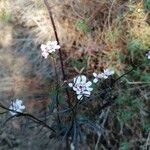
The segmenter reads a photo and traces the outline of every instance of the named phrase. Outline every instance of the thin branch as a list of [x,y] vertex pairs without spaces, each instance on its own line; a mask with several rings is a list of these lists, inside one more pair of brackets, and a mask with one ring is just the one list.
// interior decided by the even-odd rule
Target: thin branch
[[[51,8],[48,3],[47,0],[44,0],[44,2],[48,10],[50,19],[52,24],[53,30],[55,35],[56,41],[58,42],[58,46],[60,44],[57,31],[55,23],[52,15]],[[65,74],[63,61],[62,57],[62,53],[61,48],[57,51],[59,51],[59,55],[60,59],[62,72],[63,78],[63,80],[66,80],[66,78]]]
[[[53,62],[55,73],[56,85],[55,83],[56,97],[56,102],[57,112],[59,111],[59,102],[58,97],[59,99],[59,81],[58,74],[57,70],[56,61],[54,57],[52,57],[53,61]],[[59,114],[60,113],[57,113],[58,124],[58,125],[61,130],[61,120]]]
[[[102,112],[100,118],[101,120],[102,116],[104,118],[102,123],[101,124],[102,128],[104,128],[105,123],[108,117],[109,111],[110,111],[110,107],[108,107],[106,111],[107,112]],[[102,135],[102,134],[101,132],[98,136],[98,138],[95,146],[95,150],[98,150],[98,146],[100,141],[100,139]]]
[[11,111],[16,113],[18,114],[9,118],[8,118],[7,122],[8,121],[12,118],[16,116],[17,117],[23,116],[28,117],[33,120],[33,121],[42,125],[47,128],[56,133],[57,132],[43,121],[30,114],[26,113],[22,113],[8,108],[2,104],[0,102],[0,107],[8,111]]
[[135,68],[136,67],[140,67],[141,65],[141,64],[137,66],[135,66],[130,70],[125,73],[119,77],[114,81],[114,84],[123,77],[128,74],[132,72]]
[[0,112],[0,115],[7,113],[9,111],[4,111],[6,112]]

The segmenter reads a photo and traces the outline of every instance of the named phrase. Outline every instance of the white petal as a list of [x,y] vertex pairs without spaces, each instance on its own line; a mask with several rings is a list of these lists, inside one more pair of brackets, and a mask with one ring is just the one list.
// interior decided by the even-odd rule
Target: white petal
[[23,105],[19,108],[21,109],[25,109],[25,106]]
[[90,82],[89,80],[86,84],[86,88],[87,86],[91,86],[92,84],[91,80]]
[[46,45],[51,47],[52,43],[52,41],[48,41],[46,44]]
[[77,90],[76,93],[77,95],[81,94],[81,91]]
[[48,52],[50,53],[55,52],[55,49],[49,49]]
[[104,74],[108,76],[109,74],[109,70],[108,69],[104,69]]
[[82,93],[86,96],[91,94],[91,92],[89,91],[85,91]]
[[15,101],[16,105],[21,105],[22,104],[22,100],[16,99],[16,103]]
[[107,78],[109,77],[103,73],[102,72],[99,76],[100,76],[100,78],[108,79]]
[[43,44],[41,46],[41,50],[44,51],[46,50],[47,46]]
[[17,114],[16,112],[10,111],[10,112],[13,116]]
[[101,78],[102,74],[99,73],[97,76],[97,78]]
[[96,78],[92,80],[94,81],[92,82],[97,83],[98,81],[98,79]]
[[67,84],[70,86],[68,87],[73,87],[73,84],[71,83]]
[[[16,110],[16,108],[15,107],[11,105],[9,108],[9,109],[17,111]],[[10,110],[11,115],[16,115],[18,113],[11,111]]]
[[114,73],[114,70],[110,70],[111,75],[115,74]]
[[81,75],[81,83],[86,83],[86,79],[87,79],[85,75]]
[[91,91],[90,92],[94,89],[93,88],[89,88],[88,86],[87,91]]
[[71,143],[70,148],[71,150],[75,150],[75,147],[73,143]]
[[90,97],[90,95],[85,95],[86,97]]
[[103,78],[104,74],[105,73],[101,73],[100,75],[99,73],[99,78]]
[[73,82],[76,83],[77,79],[77,77],[74,77]]
[[72,88],[74,89],[72,90],[77,91],[77,88],[75,87]]
[[83,98],[83,96],[82,95],[78,95],[77,98],[78,100],[82,100]]
[[15,110],[18,112],[22,112],[22,110],[20,109]]
[[109,77],[106,75],[104,75],[103,78],[106,79]]
[[81,83],[81,78],[82,77],[78,76],[74,78],[74,83],[77,84]]
[[48,57],[49,53],[45,52],[42,52],[42,56],[46,59]]
[[97,73],[94,72],[93,75],[95,77],[97,77]]
[[14,107],[11,105],[9,108],[9,109],[14,110]]
[[51,41],[48,43],[47,44],[51,43],[50,44],[51,46],[55,46],[59,43],[56,41]]
[[60,49],[60,47],[61,46],[58,45],[54,46],[54,49]]
[[114,74],[114,71],[109,69],[104,69],[104,73],[106,76],[110,76],[110,75]]

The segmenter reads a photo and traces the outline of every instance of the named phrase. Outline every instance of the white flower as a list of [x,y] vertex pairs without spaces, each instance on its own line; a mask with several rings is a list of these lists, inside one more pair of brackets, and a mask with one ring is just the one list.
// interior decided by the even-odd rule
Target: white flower
[[73,87],[73,83],[71,83],[67,84],[71,87]]
[[49,53],[55,52],[57,49],[60,49],[60,46],[59,46],[57,41],[48,41],[47,44],[48,50],[49,48]]
[[94,83],[97,83],[100,78],[101,78],[101,74],[98,74],[94,72],[93,75],[95,78],[93,80]]
[[109,76],[114,74],[114,71],[109,69],[104,69],[104,72],[100,74],[99,73],[99,78],[102,78],[107,79]]
[[114,73],[114,71],[109,69],[104,69],[104,74],[107,76],[113,75]]
[[149,60],[150,58],[150,50],[146,55],[148,58]]
[[[14,102],[12,101],[10,106],[9,109],[14,110],[18,112],[22,112],[25,108],[25,107],[26,106],[22,105],[22,100],[16,99],[16,101]],[[16,115],[18,113],[11,111],[9,112],[13,115]]]
[[46,50],[44,51],[42,51],[42,55],[46,60],[49,54]]
[[92,82],[91,81],[87,81],[87,77],[84,75],[80,75],[76,77],[73,79],[73,82],[75,83],[69,83],[68,85],[73,88],[73,89],[76,93],[77,95],[77,99],[81,100],[83,97],[84,96],[89,97],[91,93],[91,91],[94,89],[90,87],[92,84]]
[[47,58],[50,53],[54,52],[58,49],[60,49],[60,46],[59,46],[57,41],[48,41],[46,45],[44,44],[41,45],[42,55],[45,59]]
[[75,147],[73,143],[71,143],[70,148],[71,150],[75,150]]

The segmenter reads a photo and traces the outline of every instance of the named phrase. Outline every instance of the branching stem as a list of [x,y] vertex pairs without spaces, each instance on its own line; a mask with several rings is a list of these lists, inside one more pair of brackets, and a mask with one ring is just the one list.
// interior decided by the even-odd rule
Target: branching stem
[[[18,117],[23,116],[28,117],[33,120],[33,121],[42,125],[47,128],[56,133],[57,132],[43,121],[30,114],[26,113],[17,112],[17,111],[7,108],[7,107],[0,103],[0,107],[8,111],[16,112],[17,114],[18,115],[14,115]],[[13,118],[13,116],[10,117]]]

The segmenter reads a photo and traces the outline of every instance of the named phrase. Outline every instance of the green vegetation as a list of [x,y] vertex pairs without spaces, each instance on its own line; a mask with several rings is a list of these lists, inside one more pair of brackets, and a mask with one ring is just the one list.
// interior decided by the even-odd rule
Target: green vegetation
[[8,23],[11,21],[11,12],[6,10],[5,10],[1,12],[0,16],[0,20],[5,22]]
[[85,18],[85,20],[80,20],[82,19],[78,20],[77,19],[76,25],[77,29],[78,29],[84,33],[86,33],[90,32],[90,27],[89,27],[87,22]]
[[144,0],[144,7],[146,11],[150,11],[150,0]]

